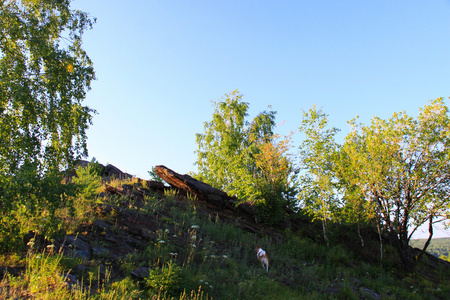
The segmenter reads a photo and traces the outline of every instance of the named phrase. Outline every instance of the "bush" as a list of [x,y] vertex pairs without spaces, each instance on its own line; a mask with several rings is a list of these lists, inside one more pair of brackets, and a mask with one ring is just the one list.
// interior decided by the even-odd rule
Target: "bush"
[[22,239],[22,235],[32,230],[49,237],[55,234],[60,227],[60,220],[55,217],[55,212],[58,208],[66,206],[68,197],[74,195],[75,191],[72,185],[66,185],[61,183],[61,177],[59,172],[48,170],[46,174],[41,173],[36,164],[28,163],[24,163],[15,175],[10,175],[0,174],[0,206],[1,210],[0,217],[0,253],[23,250]]
[[127,300],[142,299],[141,297],[142,291],[140,291],[138,286],[131,278],[127,277],[119,281],[114,282],[103,291],[101,293],[99,296],[100,299],[108,299]]
[[101,177],[100,177],[98,168],[92,164],[90,164],[85,167],[79,167],[76,172],[78,176],[74,178],[73,181],[77,187],[78,192],[76,201],[72,204],[75,210],[77,216],[82,216],[89,212],[92,204],[99,192],[99,190],[102,186]]
[[171,261],[161,267],[157,267],[151,270],[146,280],[146,284],[149,289],[150,294],[153,295],[162,293],[166,293],[170,295],[174,295],[180,292],[179,279],[180,281],[181,268],[175,262]]

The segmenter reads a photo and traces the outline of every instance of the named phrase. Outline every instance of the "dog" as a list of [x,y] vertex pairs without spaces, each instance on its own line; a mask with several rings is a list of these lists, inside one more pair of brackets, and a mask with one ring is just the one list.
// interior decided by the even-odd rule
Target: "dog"
[[269,262],[269,261],[267,253],[259,246],[257,248],[256,246],[257,257],[260,262],[262,266],[266,271],[268,274]]

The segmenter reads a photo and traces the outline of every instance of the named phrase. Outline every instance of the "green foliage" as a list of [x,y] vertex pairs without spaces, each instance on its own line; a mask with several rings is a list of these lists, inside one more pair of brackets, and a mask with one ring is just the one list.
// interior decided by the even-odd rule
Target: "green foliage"
[[150,180],[156,181],[159,182],[164,182],[155,172],[155,167],[153,166],[151,170],[152,171],[148,171],[149,177],[150,175]]
[[102,179],[99,175],[99,169],[96,165],[91,163],[84,167],[79,167],[76,172],[77,176],[73,178],[73,182],[76,186],[78,190],[77,196],[75,198],[72,204],[75,214],[83,220],[83,217],[87,217],[91,213],[93,205],[102,187]]
[[215,109],[212,120],[204,123],[205,134],[197,134],[198,149],[196,152],[198,156],[197,161],[198,170],[197,179],[203,181],[232,195],[236,195],[241,202],[246,202],[264,206],[260,211],[265,221],[269,221],[273,218],[277,219],[285,206],[293,206],[295,190],[292,185],[295,175],[293,164],[287,155],[289,140],[277,141],[273,133],[276,112],[272,111],[259,113],[251,122],[247,121],[249,104],[242,101],[242,95],[236,90],[226,95],[224,100],[217,102],[213,102]]
[[351,121],[352,131],[346,138],[341,157],[342,163],[346,168],[341,168],[341,175],[351,189],[357,188],[359,193],[367,202],[368,214],[375,212],[385,228],[396,241],[396,246],[405,268],[411,269],[412,259],[408,247],[409,240],[418,227],[426,222],[433,223],[446,218],[449,213],[450,204],[448,191],[450,179],[450,120],[447,107],[442,98],[438,98],[420,110],[417,120],[402,113],[395,113],[389,120],[384,120],[374,117],[370,125],[357,124],[355,119]]
[[89,164],[85,167],[79,167],[76,172],[77,176],[73,178],[73,183],[77,184],[79,189],[78,196],[88,201],[92,200],[98,193],[99,188],[103,186],[101,180],[103,179],[98,175],[98,171],[95,166]]
[[0,180],[0,251],[12,250],[18,246],[21,232],[31,229],[39,229],[46,234],[58,229],[58,223],[53,214],[59,207],[64,206],[70,187],[61,185],[60,169],[69,166],[76,156],[87,155],[86,142],[86,131],[95,111],[81,104],[94,77],[94,73],[91,62],[81,47],[81,39],[84,31],[92,26],[93,22],[84,12],[69,10],[70,1],[0,1]]
[[66,205],[66,199],[76,193],[72,185],[61,185],[61,178],[58,173],[49,172],[44,176],[39,172],[36,171],[36,167],[30,163],[25,163],[20,167],[15,176],[0,176],[0,180],[2,187],[0,189],[0,197],[2,210],[0,214],[0,252],[6,252],[20,250],[22,245],[21,236],[28,231],[33,230],[47,236],[55,234],[60,227],[59,220],[55,217],[54,213],[57,209]]
[[[0,298],[19,298],[33,289],[35,298],[44,299],[209,299],[208,295],[216,299],[324,299],[337,299],[370,298],[375,294],[382,298],[421,299],[445,298],[448,293],[448,274],[443,270],[436,279],[425,280],[423,276],[412,275],[407,278],[392,265],[371,264],[347,248],[348,243],[328,246],[314,241],[320,240],[320,229],[308,222],[302,223],[302,229],[310,234],[314,231],[314,238],[308,238],[301,231],[259,236],[232,224],[239,221],[224,222],[217,216],[211,215],[192,205],[169,194],[166,199],[146,199],[157,202],[158,212],[151,210],[137,210],[150,222],[157,220],[157,226],[144,227],[151,239],[143,239],[136,250],[129,252],[128,257],[95,255],[90,261],[80,258],[56,255],[52,256],[40,254],[29,255],[26,261],[27,268],[20,277],[7,276],[0,283]],[[269,255],[270,265],[268,276],[257,260],[254,247],[260,243]],[[108,228],[110,232],[102,238],[102,234],[95,233],[96,239],[109,240],[112,233],[118,237],[126,237],[129,232],[120,226]],[[75,285],[69,290],[63,279],[68,272],[75,275],[85,286]],[[139,281],[129,275],[141,267],[147,267],[151,270],[144,280]],[[334,240],[343,234],[337,225],[330,230],[330,239]],[[0,259],[0,265],[16,265],[11,260],[19,261],[20,257]],[[80,264],[89,266],[89,271],[77,271]],[[117,220],[107,220],[119,224],[125,220],[116,215]],[[95,174],[86,172],[88,177]],[[131,201],[125,197],[121,200]],[[361,248],[357,242],[354,246]]]
[[[430,243],[426,251],[431,254],[442,259],[446,260],[450,262],[450,238],[433,238]],[[411,247],[415,247],[417,248],[422,249],[425,244],[427,240],[428,239],[414,239],[410,241]]]
[[255,155],[256,170],[253,176],[253,181],[255,185],[260,191],[261,195],[261,199],[256,207],[257,214],[267,225],[275,225],[279,223],[284,216],[284,210],[287,208],[293,210],[297,205],[296,194],[297,196],[297,170],[294,164],[293,158],[289,152],[292,148],[291,135],[283,137],[274,134],[269,141],[257,145],[259,153]]
[[339,148],[334,138],[338,130],[337,128],[326,129],[328,122],[327,115],[315,106],[307,112],[303,112],[303,117],[302,124],[299,131],[305,134],[305,138],[300,148],[300,163],[301,167],[305,172],[300,177],[300,189],[299,198],[301,207],[303,208],[316,219],[321,220],[323,225],[323,233],[325,241],[328,243],[327,232],[327,219],[336,220],[336,216],[340,203],[337,193],[337,179],[335,173],[335,169],[336,159]]
[[99,295],[98,299],[107,300],[111,299],[112,300],[135,300],[142,299],[142,291],[140,291],[138,286],[131,278],[127,277],[123,279],[115,282],[114,282],[106,287]]
[[90,87],[91,81],[95,79],[91,61],[81,47],[83,31],[92,27],[93,21],[83,12],[70,10],[70,1],[23,1],[2,1],[0,13],[0,106],[0,138],[2,142],[0,149],[0,174],[12,174],[26,161],[41,161],[49,168],[67,167],[74,155],[86,155],[86,131],[91,120],[91,115],[94,111],[81,103]]
[[39,299],[73,299],[74,294],[81,296],[82,292],[74,290],[73,294],[66,287],[65,279],[59,264],[62,256],[60,255],[53,256],[48,255],[42,254],[28,254],[26,261],[26,269],[21,277],[14,277],[10,275],[6,276],[2,281],[2,285],[7,288],[0,289],[0,297],[3,299],[22,298],[24,294],[33,295],[34,298]]
[[151,269],[147,279],[146,280],[146,284],[149,288],[152,294],[164,293],[168,293],[169,295],[173,295],[180,292],[179,280],[180,280],[181,269],[174,261],[170,261],[161,267],[157,267],[153,269]]
[[212,120],[204,123],[205,134],[197,134],[198,148],[197,152],[198,178],[203,181],[223,190],[232,195],[237,195],[239,199],[245,199],[245,201],[255,202],[260,198],[260,192],[252,185],[253,173],[256,167],[253,155],[258,154],[258,142],[268,141],[273,134],[275,112],[264,112],[257,116],[251,123],[245,120],[248,115],[248,103],[242,102],[242,95],[237,90],[226,95],[224,100],[219,102],[213,102],[215,109]]

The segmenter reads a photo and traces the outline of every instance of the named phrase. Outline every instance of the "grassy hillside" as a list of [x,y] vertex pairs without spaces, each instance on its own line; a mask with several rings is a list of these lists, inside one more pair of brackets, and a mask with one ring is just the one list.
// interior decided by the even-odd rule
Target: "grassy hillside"
[[[450,261],[450,238],[435,238],[431,240],[430,244],[427,249],[427,252],[437,257]],[[416,239],[411,242],[411,247],[416,247],[422,249],[425,244],[427,240],[428,239]]]
[[[0,284],[0,298],[39,299],[426,299],[446,299],[450,293],[450,266],[426,256],[415,273],[409,274],[402,271],[394,249],[386,240],[383,247],[383,258],[380,262],[380,247],[377,236],[371,228],[362,228],[363,247],[355,226],[331,225],[329,246],[323,243],[320,224],[315,224],[300,213],[291,215],[278,229],[255,223],[253,216],[231,209],[219,209],[208,203],[198,201],[194,195],[182,196],[180,192],[153,182],[134,180],[115,180],[102,182],[99,177],[84,174],[77,182],[82,188],[74,201],[75,214],[62,209],[58,213],[64,227],[61,235],[50,237],[35,232],[23,237],[29,249],[22,254],[3,255],[0,264],[4,277]],[[268,275],[257,260],[255,248],[259,244],[269,254],[270,266]]]

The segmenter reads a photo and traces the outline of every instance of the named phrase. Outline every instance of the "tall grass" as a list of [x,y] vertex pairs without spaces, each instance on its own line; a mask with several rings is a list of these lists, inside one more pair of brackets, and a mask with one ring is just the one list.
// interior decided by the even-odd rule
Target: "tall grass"
[[[23,262],[18,257],[11,259],[25,266],[24,273],[19,276],[6,275],[0,283],[0,298],[69,299],[193,299],[197,300],[212,299],[352,299],[376,297],[398,299],[444,299],[450,291],[448,283],[448,271],[443,270],[442,275],[445,280],[435,284],[418,276],[399,279],[402,274],[394,268],[379,264],[370,264],[356,256],[342,245],[317,243],[299,233],[276,232],[274,236],[250,233],[232,224],[221,221],[218,216],[202,213],[195,198],[191,196],[180,201],[180,195],[174,191],[168,190],[165,196],[146,196],[138,207],[129,204],[128,208],[155,220],[159,227],[150,233],[151,239],[142,242],[140,248],[124,257],[117,258],[121,269],[115,274],[112,270],[100,271],[100,266],[105,264],[111,257],[94,257],[90,262],[83,262],[59,254],[29,253]],[[71,220],[63,224],[65,231],[75,232],[79,224],[92,222],[97,217],[94,213],[95,204],[99,201],[96,195],[102,188],[98,177],[93,173],[85,170],[79,174],[77,183],[79,190],[74,202],[75,213],[70,215],[68,211],[58,210],[61,218],[71,216]],[[268,275],[256,259],[255,247],[258,243],[269,253],[270,265]],[[78,282],[71,284],[67,283],[69,277],[81,262],[92,267],[84,274],[77,276]],[[137,268],[148,268],[148,273],[142,278],[131,277]],[[123,200],[112,197],[100,201],[114,205]],[[11,260],[4,256],[0,261],[2,265],[10,264]],[[107,216],[108,220],[115,224],[115,216]],[[119,236],[122,229],[113,228]],[[116,181],[115,185],[120,186],[122,182]]]

